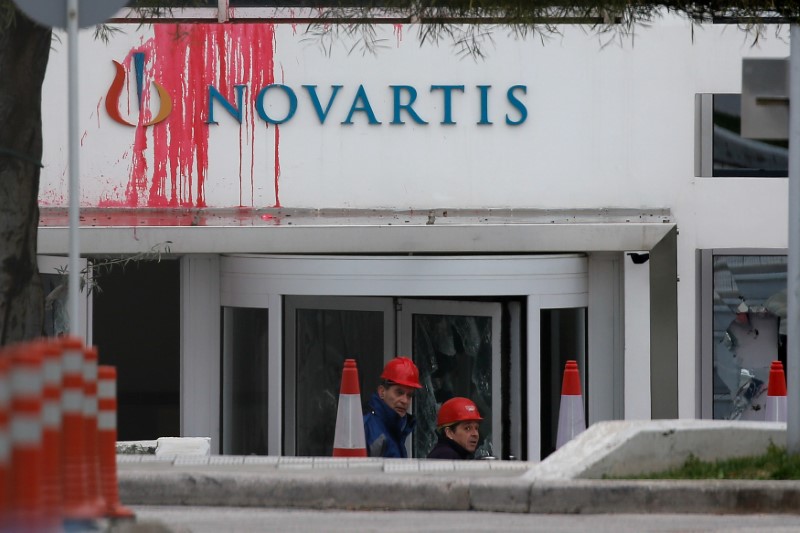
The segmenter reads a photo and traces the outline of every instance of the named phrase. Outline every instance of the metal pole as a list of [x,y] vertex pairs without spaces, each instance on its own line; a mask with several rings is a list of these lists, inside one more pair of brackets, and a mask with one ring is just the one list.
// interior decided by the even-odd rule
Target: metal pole
[[787,451],[791,454],[800,454],[800,217],[800,97],[793,93],[800,91],[800,25],[792,23],[790,33],[789,88],[790,103],[789,116],[789,196],[788,215],[789,219],[788,236],[787,299],[787,399],[788,403],[787,414]]
[[68,289],[68,310],[69,330],[70,334],[83,338],[81,328],[79,299],[80,295],[79,240],[79,211],[80,189],[78,143],[79,135],[78,112],[78,31],[79,27],[78,14],[78,0],[67,0],[67,14],[66,18],[68,39],[68,133],[69,183],[69,202],[68,206],[69,230]]

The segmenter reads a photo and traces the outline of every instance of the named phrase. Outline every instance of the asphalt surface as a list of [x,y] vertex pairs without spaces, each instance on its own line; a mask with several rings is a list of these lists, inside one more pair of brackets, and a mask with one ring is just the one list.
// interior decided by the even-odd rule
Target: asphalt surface
[[433,511],[363,511],[241,508],[237,507],[138,506],[133,508],[137,516],[136,523],[114,529],[109,533],[204,533],[235,532],[282,533],[299,532],[352,533],[380,533],[401,531],[433,533],[523,533],[616,533],[719,532],[786,533],[800,531],[800,516],[777,514],[726,515],[684,514],[547,515],[537,514]]

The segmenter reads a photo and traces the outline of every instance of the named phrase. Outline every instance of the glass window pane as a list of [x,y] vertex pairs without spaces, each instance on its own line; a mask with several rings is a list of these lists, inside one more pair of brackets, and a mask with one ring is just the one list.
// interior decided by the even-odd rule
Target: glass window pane
[[225,313],[226,320],[230,317],[230,323],[224,326],[229,329],[225,334],[229,347],[226,354],[223,382],[229,390],[223,392],[226,402],[223,419],[224,431],[226,435],[224,453],[238,455],[266,455],[268,451],[268,392],[269,388],[268,369],[268,309],[232,308]]
[[788,141],[769,141],[741,138],[741,94],[714,94],[713,102],[713,176],[726,177],[788,177]]
[[296,439],[298,456],[332,456],[333,442],[344,360],[350,358],[355,359],[358,367],[362,405],[366,405],[368,399],[376,389],[383,364],[384,340],[383,324],[384,320],[383,313],[375,311],[324,310],[316,309],[298,309],[296,313],[297,392],[296,405]]
[[433,394],[419,394],[415,399],[413,410],[417,420],[417,426],[414,432],[414,457],[426,457],[437,441],[436,420],[439,407],[450,398],[458,396],[466,397],[475,402],[483,419],[480,429],[480,440],[475,456],[495,456],[492,439],[492,318],[483,316],[468,316],[413,314],[413,357],[420,371],[420,380],[426,391],[433,391]]
[[786,326],[786,287],[787,257],[781,256],[715,255],[713,261],[713,281],[714,293],[713,316],[713,415],[714,419],[763,420],[770,364],[775,360],[780,360],[785,364]]

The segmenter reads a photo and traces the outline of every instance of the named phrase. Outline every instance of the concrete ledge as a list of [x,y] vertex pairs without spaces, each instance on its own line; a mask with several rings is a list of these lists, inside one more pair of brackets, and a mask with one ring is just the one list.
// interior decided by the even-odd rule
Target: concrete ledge
[[367,477],[360,475],[341,477],[327,477],[283,474],[279,476],[221,473],[210,474],[177,472],[127,472],[119,478],[120,499],[127,505],[170,505],[292,507],[321,509],[388,510],[470,510],[469,484],[467,480],[454,479],[431,482],[431,478],[413,478],[398,476]]
[[657,471],[682,464],[691,453],[703,460],[762,454],[771,442],[782,447],[786,441],[786,424],[683,420],[652,421],[598,423],[540,463],[508,461],[441,462],[415,459],[276,457],[118,455],[119,496],[125,505],[255,506],[265,507],[360,510],[406,510],[481,511],[556,514],[642,513],[706,513],[721,514],[772,513],[800,514],[800,481],[673,481],[596,479],[606,475],[619,476]]
[[627,513],[662,513],[743,514],[776,513],[796,514],[800,512],[800,482],[792,481],[627,481],[605,480],[576,480],[570,481],[534,483],[531,488],[530,513],[572,514]]
[[618,480],[572,480],[527,482],[520,477],[491,479],[469,478],[451,478],[386,474],[382,475],[324,476],[308,474],[241,474],[221,472],[209,473],[171,471],[127,472],[119,479],[120,500],[126,505],[167,505],[364,510],[406,510],[477,511],[547,514],[658,513],[740,514],[775,513],[800,514],[800,481],[640,481]]
[[517,478],[495,479],[476,479],[470,480],[469,488],[470,500],[470,509],[477,511],[496,512],[525,513],[529,512],[531,496],[531,483],[518,477]]
[[524,478],[531,480],[599,479],[607,476],[616,477],[644,474],[661,471],[680,466],[692,455],[704,461],[711,461],[764,454],[770,443],[784,447],[786,443],[786,423],[778,423],[696,420],[658,420],[654,421],[617,421],[596,423],[530,470]]

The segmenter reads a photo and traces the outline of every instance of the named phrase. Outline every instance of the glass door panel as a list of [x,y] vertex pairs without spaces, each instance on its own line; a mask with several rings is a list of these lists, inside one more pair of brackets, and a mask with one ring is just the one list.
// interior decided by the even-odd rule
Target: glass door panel
[[394,337],[392,300],[388,298],[287,297],[285,305],[287,350],[286,373],[286,413],[287,429],[286,454],[301,456],[332,456],[332,450],[343,366],[345,359],[356,359],[363,407],[376,389],[384,362],[393,349]]
[[[555,450],[559,416],[562,381],[565,365],[568,360],[576,360],[579,368],[585,416],[588,421],[587,403],[588,393],[586,386],[587,381],[586,348],[586,308],[541,309],[540,341],[541,345],[541,403],[542,407],[541,420],[541,443],[542,459]],[[530,388],[530,393],[536,393]]]
[[487,456],[502,457],[501,442],[500,339],[501,307],[499,303],[428,300],[400,300],[398,339],[401,354],[410,355],[420,369],[420,379],[424,389],[416,394],[413,410],[418,422],[413,435],[413,457],[426,457],[437,441],[436,420],[439,407],[450,398],[457,396],[468,397],[476,403],[483,419],[477,457]]
[[223,447],[222,453],[237,455],[266,455],[268,443],[268,396],[269,386],[268,363],[268,309],[225,307],[223,311]]

